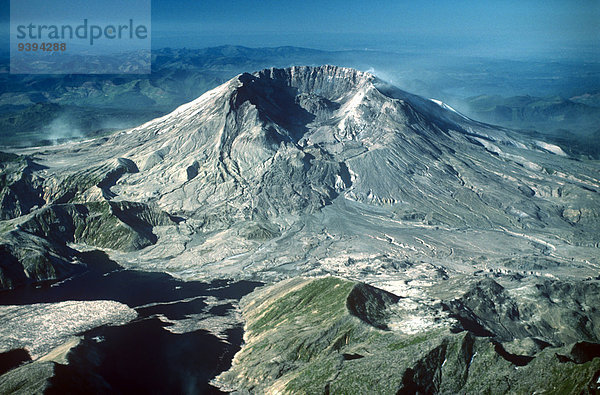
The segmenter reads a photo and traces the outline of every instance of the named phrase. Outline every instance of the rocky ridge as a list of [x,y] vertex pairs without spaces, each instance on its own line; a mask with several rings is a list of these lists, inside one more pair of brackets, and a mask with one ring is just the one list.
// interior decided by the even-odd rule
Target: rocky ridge
[[[477,333],[439,312],[431,325],[414,334],[405,331],[414,315],[402,307],[402,298],[373,287],[337,278],[326,277],[317,279],[296,278],[257,290],[242,300],[242,311],[246,321],[245,344],[234,360],[232,368],[214,380],[223,390],[256,393],[360,393],[369,392],[397,394],[424,393],[529,393],[539,390],[548,393],[593,393],[598,390],[597,379],[600,373],[600,355],[587,344],[577,342],[562,346],[545,342],[539,338],[529,338],[519,344],[538,345],[530,355],[523,355],[523,350],[502,342],[502,332]],[[489,297],[477,302],[491,309],[509,310],[517,305],[504,302],[490,302]],[[495,293],[500,285],[484,279],[473,291]],[[550,324],[547,333],[569,333],[568,328]],[[590,333],[597,343],[600,332],[595,328]],[[581,349],[589,350],[584,358],[578,358]],[[495,317],[480,315],[481,319],[495,321]],[[525,318],[519,323],[525,326],[532,322]],[[468,300],[473,292],[469,292],[463,298]]]

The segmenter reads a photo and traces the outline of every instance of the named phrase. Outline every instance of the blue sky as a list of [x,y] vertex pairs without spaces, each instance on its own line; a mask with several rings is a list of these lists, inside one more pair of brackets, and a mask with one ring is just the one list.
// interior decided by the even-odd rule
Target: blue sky
[[400,45],[405,42],[426,47],[435,46],[453,46],[456,50],[475,51],[479,49],[492,53],[497,50],[503,53],[528,53],[562,47],[582,46],[600,43],[600,0],[557,0],[534,1],[523,0],[467,1],[463,0],[445,1],[383,1],[373,2],[346,0],[326,1],[305,0],[299,1],[254,0],[238,1],[205,1],[183,0],[176,3],[161,1],[153,1],[153,22],[155,31],[175,34],[184,30],[199,40],[222,36],[222,40],[244,40],[244,34],[248,42],[264,40],[281,45],[286,41],[291,45],[303,45],[328,49],[334,46],[345,47],[371,47]]
[[[253,46],[293,45],[324,49],[360,49],[410,50],[446,52],[461,55],[476,55],[505,57],[558,56],[562,54],[567,57],[584,50],[598,53],[600,44],[600,0],[556,0],[534,1],[522,0],[468,1],[464,0],[444,1],[385,1],[373,2],[346,0],[323,1],[305,0],[286,1],[266,0],[182,0],[178,1],[152,0],[152,36],[155,47],[202,47],[227,44]],[[0,0],[0,20],[5,26],[8,21],[8,0]],[[128,10],[124,0],[123,12]],[[8,33],[5,27],[3,37]]]

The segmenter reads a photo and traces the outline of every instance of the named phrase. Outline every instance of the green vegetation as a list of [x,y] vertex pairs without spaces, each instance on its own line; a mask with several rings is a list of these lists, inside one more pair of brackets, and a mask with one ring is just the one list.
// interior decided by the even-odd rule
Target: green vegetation
[[268,224],[270,225],[256,223],[252,223],[242,230],[241,235],[247,239],[250,240],[264,241],[269,240],[280,235],[278,229],[271,229],[275,226]]
[[263,314],[261,318],[251,324],[248,329],[252,331],[264,331],[272,329],[286,321],[291,321],[301,317],[315,323],[322,323],[322,319],[326,319],[330,320],[344,314],[346,297],[352,288],[354,284],[337,278],[330,277],[311,282],[299,290],[290,293],[278,303],[270,306]]
[[600,367],[600,358],[581,364],[560,361],[556,354],[568,354],[568,348],[547,348],[539,353],[527,365],[519,366],[501,356],[489,338],[474,336],[468,332],[452,333],[447,326],[410,334],[397,330],[386,330],[373,325],[374,316],[391,318],[396,313],[389,311],[393,298],[388,293],[366,285],[332,277],[313,279],[297,278],[257,290],[242,300],[243,314],[247,321],[246,344],[236,356],[233,368],[217,377],[217,381],[239,389],[257,393],[270,392],[297,394],[329,393],[344,394],[369,393],[387,394],[404,393],[512,393],[523,394],[539,391],[550,393],[567,393],[594,392],[589,382]]
[[404,349],[427,341],[435,336],[435,332],[439,332],[440,337],[444,331],[433,331],[427,333],[421,334],[417,334],[401,341],[389,344],[387,348],[391,351],[396,351]]
[[[61,244],[68,241],[87,244],[99,247],[128,251],[138,250],[156,242],[156,237],[152,232],[152,227],[156,225],[163,225],[170,222],[167,214],[161,212],[155,213],[144,204],[136,203],[99,201],[82,204],[66,204],[54,205],[47,207],[25,222],[20,227],[25,231],[40,237],[46,237]],[[121,206],[128,206],[124,211]]]
[[[223,376],[226,380],[233,375],[243,375],[247,386],[261,392],[265,387],[253,381],[285,386],[285,392],[298,393],[322,393],[327,386],[333,393],[356,393],[359,388],[380,393],[393,392],[401,385],[403,376],[384,368],[390,364],[411,365],[432,345],[440,343],[442,331],[437,330],[421,334],[417,341],[411,336],[378,328],[372,324],[386,316],[381,310],[386,310],[392,295],[380,290],[338,278],[328,277],[312,280],[296,279],[277,286],[257,291],[255,297],[244,301],[244,314],[248,317],[247,332],[248,342],[238,356],[241,363]],[[252,366],[248,372],[243,366]],[[409,348],[410,352],[404,353],[404,348]],[[423,342],[429,346],[421,347]]]
[[13,229],[14,229],[14,225],[10,222],[6,221],[0,221],[0,234],[7,232]]
[[0,289],[13,287],[20,284],[61,278],[78,268],[71,264],[73,258],[71,251],[66,244],[70,242],[123,251],[135,251],[156,243],[157,237],[153,232],[153,226],[173,224],[168,214],[142,203],[98,201],[82,204],[53,204],[44,207],[27,216],[8,221],[0,221],[0,264],[10,264],[7,269],[0,267]]

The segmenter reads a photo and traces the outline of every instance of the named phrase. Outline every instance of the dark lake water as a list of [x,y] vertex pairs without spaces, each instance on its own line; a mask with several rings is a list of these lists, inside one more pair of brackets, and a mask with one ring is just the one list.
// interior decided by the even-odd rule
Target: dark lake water
[[[210,386],[209,381],[219,373],[229,368],[233,356],[240,348],[243,332],[242,325],[226,330],[227,342],[202,329],[182,334],[175,334],[166,329],[170,324],[161,321],[156,315],[162,315],[171,320],[180,320],[191,314],[208,313],[219,316],[227,315],[233,307],[229,302],[209,308],[203,297],[210,296],[220,299],[239,299],[261,284],[257,282],[219,280],[209,283],[180,281],[166,274],[122,269],[102,252],[95,251],[81,254],[81,259],[89,266],[87,270],[63,282],[25,287],[8,292],[0,293],[0,305],[17,305],[37,303],[51,303],[72,300],[90,301],[97,300],[115,300],[136,309],[139,318],[123,326],[103,326],[83,333],[83,341],[69,354],[69,366],[57,366],[49,393],[104,393],[187,394],[220,393],[216,388]],[[163,303],[146,307],[138,307],[154,303]]]

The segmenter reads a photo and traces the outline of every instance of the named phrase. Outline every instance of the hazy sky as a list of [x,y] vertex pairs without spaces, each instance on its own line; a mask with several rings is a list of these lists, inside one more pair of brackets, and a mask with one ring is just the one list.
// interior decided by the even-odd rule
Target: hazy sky
[[[459,54],[507,57],[552,56],[572,56],[585,49],[589,53],[598,53],[600,45],[600,0],[550,0],[536,1],[520,0],[468,1],[464,0],[442,1],[385,1],[371,2],[351,0],[318,1],[314,0],[181,0],[177,1],[153,0],[152,4],[153,42],[155,47],[173,46],[202,47],[227,44],[254,46],[294,45],[324,49],[357,49],[361,48],[449,52]],[[5,26],[8,21],[8,0],[0,0],[1,20]],[[3,37],[9,31],[5,27]]]
[[464,1],[385,1],[371,2],[351,0],[319,1],[312,0],[278,1],[274,0],[214,1],[181,0],[175,3],[158,0],[153,2],[153,19],[155,38],[184,31],[200,41],[212,41],[219,38],[232,44],[244,40],[253,45],[268,41],[267,45],[302,45],[327,49],[365,47],[393,49],[404,44],[428,47],[451,47],[468,52],[479,51],[527,55],[533,52],[544,52],[578,46],[600,45],[600,0],[555,0],[533,1],[524,0]]

